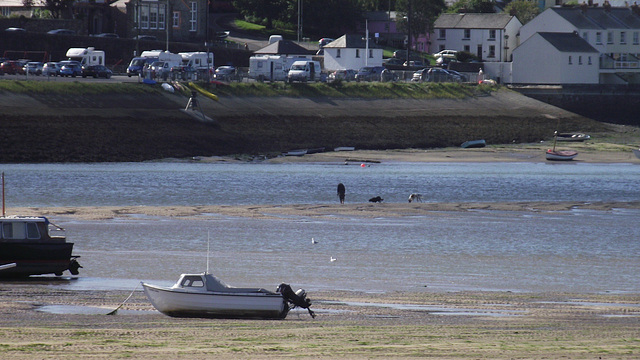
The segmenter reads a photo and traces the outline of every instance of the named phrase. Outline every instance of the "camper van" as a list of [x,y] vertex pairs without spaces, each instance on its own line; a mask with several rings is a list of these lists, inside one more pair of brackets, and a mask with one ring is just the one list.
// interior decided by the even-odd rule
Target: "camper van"
[[[182,65],[190,67],[196,70],[200,70],[213,69],[214,65],[214,55],[211,51],[210,53],[204,52],[182,52],[178,54],[181,55],[182,61]],[[208,58],[209,61],[207,63],[207,54],[209,55]]]
[[259,81],[282,81],[286,80],[289,61],[286,56],[268,55],[264,55],[262,56],[252,56],[250,59],[250,63],[248,76]]
[[74,61],[78,61],[82,66],[87,65],[105,65],[105,52],[101,50],[96,50],[92,46],[87,48],[69,48],[66,54],[68,60]]
[[304,60],[301,60],[293,62],[287,76],[287,81],[290,82],[298,81],[302,82],[313,81],[320,81],[321,67],[320,63],[318,61]]

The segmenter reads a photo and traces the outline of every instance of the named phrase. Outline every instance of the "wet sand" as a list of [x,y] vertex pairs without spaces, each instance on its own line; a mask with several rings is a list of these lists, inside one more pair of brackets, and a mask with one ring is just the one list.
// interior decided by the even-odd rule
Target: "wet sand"
[[[432,293],[427,289],[423,292],[377,294],[349,292],[321,292],[308,294],[318,315],[314,320],[305,312],[294,311],[284,320],[183,319],[167,317],[155,311],[140,291],[136,292],[115,315],[106,315],[128,297],[129,291],[70,291],[46,284],[0,281],[0,359],[114,359],[127,358],[158,359],[210,359],[312,358],[317,359],[422,358],[473,359],[636,359],[640,350],[638,327],[640,323],[640,296],[636,294],[589,294],[482,292]],[[40,311],[52,305],[67,305],[56,313]]]

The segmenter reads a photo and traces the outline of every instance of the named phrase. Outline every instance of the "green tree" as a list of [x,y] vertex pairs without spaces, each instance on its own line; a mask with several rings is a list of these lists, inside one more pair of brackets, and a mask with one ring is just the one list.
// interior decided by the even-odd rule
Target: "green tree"
[[71,10],[73,6],[74,0],[44,0],[44,8],[49,11],[50,11],[52,18],[57,19],[61,18],[65,14],[71,14]]
[[446,6],[443,0],[397,0],[397,13],[398,11],[397,23],[400,30],[406,32],[410,26],[410,31],[413,38],[417,38],[420,34],[426,34],[430,32],[437,17],[445,10]]
[[515,0],[507,5],[504,10],[506,12],[513,16],[516,16],[523,25],[530,21],[538,15],[540,11],[536,3],[528,0]]
[[454,4],[448,9],[447,13],[495,13],[495,0],[460,0]]

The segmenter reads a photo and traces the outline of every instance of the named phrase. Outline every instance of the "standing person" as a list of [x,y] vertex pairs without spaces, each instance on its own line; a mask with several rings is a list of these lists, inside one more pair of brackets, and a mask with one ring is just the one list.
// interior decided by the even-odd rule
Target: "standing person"
[[346,189],[345,191],[345,186],[341,183],[339,183],[337,187],[337,193],[341,204],[344,204]]

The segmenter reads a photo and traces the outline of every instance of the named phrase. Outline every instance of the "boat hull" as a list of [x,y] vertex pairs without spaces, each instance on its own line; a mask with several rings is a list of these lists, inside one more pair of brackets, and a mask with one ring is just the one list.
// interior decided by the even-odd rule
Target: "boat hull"
[[486,146],[486,141],[483,139],[479,140],[477,140],[467,141],[461,144],[461,147],[464,148],[481,148]]
[[633,148],[633,153],[634,153],[636,157],[640,159],[640,150],[634,149]]
[[574,159],[578,154],[577,152],[573,151],[552,151],[550,150],[546,152],[546,158],[547,160],[556,161],[569,161]]
[[26,277],[32,275],[54,274],[60,275],[66,270],[70,268],[71,261],[73,260],[72,252],[73,248],[73,243],[54,243],[48,242],[44,243],[38,242],[31,243],[25,242],[0,242],[0,265],[15,263],[17,266],[0,271],[0,277]]
[[223,318],[247,318],[270,319],[284,319],[289,311],[289,307],[284,298],[279,294],[260,293],[216,292],[207,291],[203,292],[190,292],[179,289],[167,288],[143,283],[144,292],[154,307],[163,314],[174,317]]

